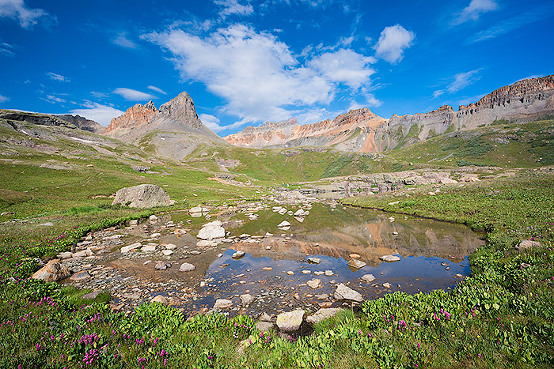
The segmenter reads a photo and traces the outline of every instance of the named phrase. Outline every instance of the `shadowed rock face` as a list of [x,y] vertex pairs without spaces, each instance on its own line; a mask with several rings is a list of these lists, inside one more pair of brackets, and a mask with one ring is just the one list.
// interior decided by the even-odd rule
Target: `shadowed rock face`
[[117,192],[112,205],[121,204],[136,208],[149,208],[159,206],[167,206],[172,204],[169,196],[165,190],[158,186],[149,184],[143,184],[136,186],[123,188],[117,191]]
[[401,144],[405,146],[424,140],[432,136],[460,130],[467,130],[492,124],[496,120],[504,119],[517,122],[528,122],[554,113],[554,74],[546,77],[523,80],[496,90],[476,102],[466,106],[461,105],[456,112],[451,106],[445,105],[430,112],[399,116],[394,114],[388,121],[375,115],[368,108],[352,110],[331,120],[326,120],[315,124],[299,125],[295,119],[277,123],[269,122],[259,127],[247,127],[241,132],[227,136],[225,140],[233,145],[253,148],[272,147],[316,146],[332,146],[338,150],[350,152],[379,152],[392,149]]
[[137,104],[130,108],[122,115],[113,119],[104,134],[128,142],[134,143],[144,148],[148,148],[156,154],[162,157],[176,160],[180,160],[187,156],[200,144],[209,144],[227,145],[227,142],[222,139],[208,128],[202,124],[196,113],[193,101],[187,92],[183,92],[175,98],[160,106],[159,111],[151,101],[144,105]]
[[61,119],[74,125],[83,130],[95,133],[100,134],[105,131],[105,127],[102,126],[96,122],[92,120],[86,118],[79,115],[73,115],[68,114],[64,115],[56,115],[56,117]]

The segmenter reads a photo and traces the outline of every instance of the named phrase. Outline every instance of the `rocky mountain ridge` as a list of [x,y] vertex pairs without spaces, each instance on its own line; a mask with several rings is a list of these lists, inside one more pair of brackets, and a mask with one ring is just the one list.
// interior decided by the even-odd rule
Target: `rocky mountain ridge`
[[388,120],[377,116],[366,108],[353,110],[332,120],[326,120],[313,124],[301,125],[294,119],[279,123],[267,123],[259,127],[248,127],[241,132],[224,137],[226,141],[237,146],[261,148],[266,147],[323,146],[329,146],[341,151],[356,152],[379,152],[421,141],[433,136],[455,131],[467,130],[491,124],[496,121],[505,120],[516,122],[527,122],[554,114],[554,74],[545,77],[521,80],[511,85],[502,87],[483,97],[477,102],[466,106],[461,105],[456,112],[450,105],[444,105],[433,111],[402,116],[394,115]]

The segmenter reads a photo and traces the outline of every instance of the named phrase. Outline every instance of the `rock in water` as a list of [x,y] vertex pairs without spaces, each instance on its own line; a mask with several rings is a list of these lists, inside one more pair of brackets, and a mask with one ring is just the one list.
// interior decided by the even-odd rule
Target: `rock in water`
[[358,292],[348,287],[341,283],[341,284],[338,285],[334,295],[335,299],[340,300],[348,300],[357,302],[361,302],[364,300],[363,299],[362,295]]
[[355,269],[360,269],[366,266],[367,264],[364,262],[357,259],[351,259],[348,263],[349,266]]
[[386,262],[397,262],[401,260],[400,257],[392,255],[384,255],[386,256],[381,256],[380,259]]
[[58,259],[53,259],[47,263],[44,267],[35,272],[32,276],[33,279],[38,279],[42,280],[46,282],[54,282],[67,277],[71,275],[71,273],[66,266],[60,263]]
[[302,323],[305,312],[304,310],[296,310],[294,311],[282,313],[278,315],[276,323],[280,331],[285,332],[293,332],[297,331]]
[[169,196],[165,190],[158,186],[150,184],[143,184],[136,186],[123,188],[117,191],[115,198],[112,205],[119,204],[127,205],[134,208],[149,208],[159,206],[167,206],[173,204]]
[[366,282],[370,283],[374,281],[376,279],[374,275],[372,274],[367,274],[363,276],[362,275],[361,279]]
[[244,294],[240,296],[241,302],[243,306],[248,306],[254,301],[254,297],[252,295],[248,294]]

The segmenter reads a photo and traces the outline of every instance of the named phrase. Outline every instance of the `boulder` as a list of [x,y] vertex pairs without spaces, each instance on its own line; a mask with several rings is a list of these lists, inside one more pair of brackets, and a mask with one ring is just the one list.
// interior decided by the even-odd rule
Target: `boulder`
[[238,259],[242,258],[245,254],[245,252],[240,250],[233,253],[232,258],[234,259]]
[[317,264],[319,264],[321,261],[321,259],[319,258],[312,257],[308,257],[307,259],[308,263]]
[[244,307],[248,306],[254,301],[254,297],[252,295],[248,294],[244,294],[240,296],[241,302]]
[[233,306],[233,302],[231,300],[225,299],[217,299],[214,305],[214,308],[222,309],[226,309],[229,308]]
[[197,268],[193,265],[189,263],[184,263],[180,266],[179,271],[184,272],[192,271],[196,269]]
[[278,223],[278,227],[282,228],[289,227],[290,227],[290,223],[287,221],[282,221],[279,225]]
[[278,315],[276,323],[280,331],[285,332],[293,332],[297,331],[300,327],[302,323],[305,312],[304,310],[296,310],[294,311],[282,313]]
[[33,279],[38,279],[42,280],[46,282],[54,282],[70,276],[72,274],[67,267],[59,262],[59,259],[54,259],[49,261],[46,265],[34,273],[32,276]]
[[307,317],[306,321],[312,324],[316,324],[326,319],[330,318],[334,316],[343,309],[337,308],[324,308],[317,311],[317,312],[312,315]]
[[220,225],[222,225],[221,221],[214,221],[204,225],[198,234],[198,238],[206,240],[211,240],[219,238],[225,238],[225,229]]
[[387,262],[397,262],[401,260],[401,258],[397,256],[391,255],[385,255],[380,257],[381,260]]
[[348,300],[357,302],[361,302],[364,300],[363,299],[362,295],[358,292],[352,289],[341,283],[337,287],[335,291],[334,296],[336,300]]
[[256,323],[255,327],[262,332],[268,332],[272,330],[274,326],[274,325],[272,322],[260,321]]
[[112,205],[119,204],[128,205],[129,207],[140,208],[148,208],[160,206],[168,206],[172,204],[170,197],[165,190],[158,186],[150,184],[144,184],[136,186],[123,188],[117,191]]
[[164,296],[162,295],[158,295],[151,299],[151,302],[157,302],[165,305],[169,304],[169,300]]
[[541,245],[541,243],[536,241],[526,240],[522,241],[516,246],[516,248],[518,251],[522,251],[526,249],[536,247],[540,247]]

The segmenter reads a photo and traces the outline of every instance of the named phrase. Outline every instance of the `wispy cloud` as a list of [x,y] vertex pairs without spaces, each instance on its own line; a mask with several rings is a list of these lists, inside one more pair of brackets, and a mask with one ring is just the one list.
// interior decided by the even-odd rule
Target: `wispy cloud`
[[9,101],[9,98],[5,96],[1,95],[0,96],[0,103],[1,103]]
[[8,56],[10,57],[15,55],[14,49],[13,46],[7,43],[0,43],[0,55]]
[[223,17],[230,15],[240,15],[244,16],[252,14],[254,12],[254,8],[251,4],[243,5],[238,2],[238,0],[214,0],[214,3],[219,6],[221,6],[224,8],[218,13]]
[[136,90],[127,88],[117,88],[112,92],[121,96],[125,99],[131,101],[145,101],[157,98],[154,95]]
[[132,49],[136,49],[140,46],[133,41],[129,38],[127,32],[120,32],[111,40],[114,44],[125,48]]
[[454,19],[452,23],[454,25],[458,25],[470,21],[477,21],[482,14],[492,11],[497,10],[499,7],[495,0],[471,0],[470,4],[461,11]]
[[38,23],[41,18],[47,18],[51,17],[48,12],[42,9],[36,8],[32,9],[27,6],[23,0],[0,0],[0,17],[4,17],[13,19],[18,21],[21,26],[26,29],[30,29],[31,28]]
[[402,60],[404,50],[410,47],[415,37],[414,33],[397,24],[398,25],[391,26],[384,28],[377,43],[374,47],[376,51],[376,56],[385,60],[391,63],[396,63]]
[[70,82],[70,79],[62,75],[51,72],[47,72],[46,75],[47,76],[52,80],[62,82]]
[[77,109],[71,110],[71,114],[75,114],[80,115],[88,119],[95,121],[104,126],[108,126],[112,118],[122,115],[124,112],[120,110],[114,108],[110,106],[104,105],[94,102],[86,101],[81,109]]
[[147,88],[162,94],[167,95],[167,93],[161,89],[155,86],[150,85],[150,86],[147,87]]
[[451,82],[443,89],[438,90],[434,91],[433,97],[436,98],[446,93],[453,93],[457,92],[474,83],[480,79],[478,75],[482,69],[476,69],[467,72],[461,73],[456,74],[453,78]]
[[527,25],[541,20],[550,17],[554,14],[554,3],[549,3],[523,13],[504,20],[478,33],[468,41],[471,43],[479,42],[496,38],[517,29]]
[[54,95],[46,95],[46,97],[40,97],[40,99],[41,99],[48,102],[52,104],[62,104],[67,102],[67,100]]

